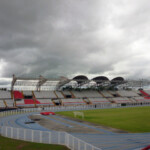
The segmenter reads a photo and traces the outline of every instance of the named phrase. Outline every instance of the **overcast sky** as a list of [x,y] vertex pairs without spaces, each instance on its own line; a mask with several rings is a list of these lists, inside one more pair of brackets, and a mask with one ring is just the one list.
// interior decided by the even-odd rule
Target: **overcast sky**
[[125,78],[150,78],[150,0],[68,0],[0,0],[0,78],[8,78],[15,74],[18,76],[38,77],[40,75],[47,77],[51,77],[66,76],[70,78],[75,75],[84,74],[91,78],[100,75],[106,75],[110,79],[117,76],[122,76]]

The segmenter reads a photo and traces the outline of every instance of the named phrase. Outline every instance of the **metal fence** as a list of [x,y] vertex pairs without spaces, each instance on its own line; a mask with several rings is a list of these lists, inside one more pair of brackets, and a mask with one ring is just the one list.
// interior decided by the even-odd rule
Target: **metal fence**
[[41,143],[50,144],[54,144],[65,145],[72,150],[101,150],[101,149],[94,146],[79,139],[65,132],[61,132],[51,131],[53,132],[43,131],[35,130],[20,128],[16,128],[3,126],[1,129],[1,135],[3,135],[3,136],[15,139],[27,141]]
[[0,117],[6,117],[4,116],[19,114],[26,113],[46,111],[52,111],[56,112],[65,111],[83,110],[98,109],[114,108],[121,108],[130,107],[145,106],[150,106],[150,104],[148,103],[129,103],[124,106],[123,106],[120,104],[102,104],[90,105],[86,105],[70,106],[56,106],[52,107],[36,108],[25,108],[21,109],[11,110],[0,112]]
[[9,110],[1,112],[0,111],[0,115],[1,117],[5,116],[18,114],[25,113],[35,112],[48,111],[55,111],[53,112],[61,111],[65,111],[80,110],[96,109],[107,108],[112,108],[121,107],[121,105],[119,104],[97,104],[95,105],[86,105],[70,106],[56,106],[52,107],[36,108],[25,108],[21,109]]

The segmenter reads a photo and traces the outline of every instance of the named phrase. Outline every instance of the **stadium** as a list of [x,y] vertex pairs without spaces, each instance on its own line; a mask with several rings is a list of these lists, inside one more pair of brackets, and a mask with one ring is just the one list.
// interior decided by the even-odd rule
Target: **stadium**
[[0,0],[0,150],[146,150],[150,149],[150,63],[150,1],[148,0],[57,0]]
[[[1,135],[10,138],[41,143],[64,145],[69,148],[75,150],[101,150],[105,149],[116,150],[122,149],[126,150],[135,149],[140,150],[149,145],[150,141],[149,127],[147,128],[142,125],[142,128],[135,130],[138,128],[138,122],[135,122],[134,126],[130,131],[127,127],[129,125],[124,123],[128,121],[121,118],[122,109],[129,115],[133,115],[126,112],[130,111],[139,111],[144,108],[149,110],[150,102],[150,90],[144,90],[144,88],[149,86],[149,82],[144,80],[126,80],[122,77],[116,77],[111,80],[104,76],[98,76],[91,79],[84,75],[78,75],[71,79],[65,77],[61,77],[58,79],[49,79],[42,76],[38,78],[31,78],[17,77],[13,75],[10,89],[1,88],[0,93],[0,113],[2,118],[0,122],[1,128]],[[115,126],[112,121],[110,124],[111,117],[104,123],[105,122],[96,123],[99,121],[105,119],[106,116],[97,116],[103,118],[95,118],[96,122],[91,121],[94,117],[90,120],[89,116],[95,113],[98,114],[107,114],[113,118],[115,116],[111,116],[114,112],[109,113],[110,110],[116,111],[120,110],[120,114],[117,119],[123,123],[125,127]],[[131,121],[135,119],[136,118],[132,118]],[[139,116],[138,120],[141,121]],[[117,123],[116,119],[114,123]]]

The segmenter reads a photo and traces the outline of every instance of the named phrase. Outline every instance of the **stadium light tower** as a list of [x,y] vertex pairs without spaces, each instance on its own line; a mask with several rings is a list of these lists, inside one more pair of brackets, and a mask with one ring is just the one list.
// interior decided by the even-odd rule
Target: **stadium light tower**
[[40,92],[41,87],[47,80],[48,79],[44,78],[41,74],[39,77],[39,80],[36,86],[38,92],[39,90]]
[[11,86],[11,91],[13,91],[15,83],[17,79],[15,75],[13,74]]

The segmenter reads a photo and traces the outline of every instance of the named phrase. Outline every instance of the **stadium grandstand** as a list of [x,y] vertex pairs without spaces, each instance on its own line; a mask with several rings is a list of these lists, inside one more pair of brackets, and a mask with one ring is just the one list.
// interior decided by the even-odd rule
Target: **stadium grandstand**
[[[121,149],[128,150],[133,149],[137,150],[148,146],[150,134],[148,133],[129,133],[124,129],[120,129],[120,128],[96,124],[89,121],[83,120],[86,114],[86,118],[92,118],[94,121],[93,113],[101,117],[103,116],[101,110],[108,111],[107,113],[113,113],[112,117],[115,113],[115,122],[116,120],[116,112],[113,111],[117,110],[117,114],[119,114],[118,120],[121,118],[120,113],[124,108],[136,110],[136,107],[142,111],[147,111],[150,104],[150,90],[147,90],[145,87],[150,85],[150,82],[142,80],[140,81],[126,80],[122,77],[117,77],[111,80],[104,76],[100,76],[90,79],[84,75],[79,75],[71,79],[65,77],[61,77],[57,79],[52,79],[41,76],[37,78],[31,78],[17,77],[13,75],[10,89],[2,88],[0,90],[0,113],[1,119],[0,121],[1,135],[11,138],[33,142],[66,145],[69,149],[80,150],[84,149],[87,150],[97,150],[108,149],[112,150]],[[71,118],[62,114],[67,112],[76,118]],[[134,128],[139,129],[138,127],[134,126]],[[143,105],[145,109],[143,110]],[[127,122],[126,124],[131,124]],[[113,123],[112,119],[111,123]]]
[[93,105],[102,104],[116,104],[125,105],[129,104],[133,105],[140,104],[150,104],[150,90],[143,90],[143,87],[150,85],[150,81],[141,80],[137,81],[131,80],[126,80],[122,77],[117,77],[111,80],[104,76],[100,76],[90,79],[84,75],[79,75],[71,79],[65,77],[61,77],[58,79],[49,79],[39,75],[39,78],[29,78],[17,77],[13,74],[11,85],[11,89],[7,90],[4,88],[0,90],[0,109],[6,109],[28,107],[43,107],[60,106],[83,105],[88,105],[95,104]]

